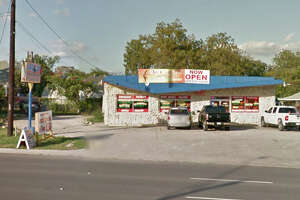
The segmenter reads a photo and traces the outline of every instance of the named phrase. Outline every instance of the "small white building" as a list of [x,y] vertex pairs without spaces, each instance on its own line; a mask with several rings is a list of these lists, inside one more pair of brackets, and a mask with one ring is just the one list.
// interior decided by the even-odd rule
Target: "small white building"
[[170,107],[177,106],[185,106],[189,108],[192,114],[192,118],[193,122],[198,122],[198,116],[197,111],[201,109],[204,105],[213,104],[224,105],[231,114],[231,122],[250,124],[259,124],[261,113],[270,107],[275,105],[275,89],[276,85],[282,84],[282,80],[277,80],[271,77],[257,77],[235,76],[210,76],[210,84],[167,83],[152,83],[148,86],[138,82],[138,76],[107,76],[104,80],[103,110],[104,114],[104,124],[110,126],[137,126],[163,124],[167,122],[167,112]]

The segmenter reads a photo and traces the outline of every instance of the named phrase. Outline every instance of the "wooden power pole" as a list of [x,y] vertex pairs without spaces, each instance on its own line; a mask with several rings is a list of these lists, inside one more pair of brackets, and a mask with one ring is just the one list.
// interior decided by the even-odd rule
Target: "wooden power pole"
[[12,136],[13,134],[14,108],[14,89],[15,83],[14,85],[15,63],[15,12],[16,4],[15,0],[11,0],[11,5],[10,32],[10,50],[9,69],[8,88],[9,89],[8,96],[8,127],[7,134],[8,136]]

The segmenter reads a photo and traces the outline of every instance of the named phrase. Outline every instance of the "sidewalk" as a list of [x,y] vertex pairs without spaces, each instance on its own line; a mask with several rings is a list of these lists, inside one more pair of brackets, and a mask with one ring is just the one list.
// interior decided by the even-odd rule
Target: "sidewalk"
[[55,134],[74,137],[83,136],[87,138],[89,142],[89,149],[83,150],[58,151],[54,150],[28,150],[6,149],[0,149],[0,153],[19,153],[39,155],[64,156],[75,158],[100,160],[104,159],[162,161],[204,163],[225,164],[263,166],[300,168],[300,131],[279,131],[275,128],[260,128],[238,129],[230,131],[209,131],[205,132],[198,129],[186,130],[182,129],[168,130],[164,127],[138,128],[106,127],[102,124],[97,124],[90,126],[84,126],[80,123],[81,117],[70,118],[62,117],[54,121],[56,128]]

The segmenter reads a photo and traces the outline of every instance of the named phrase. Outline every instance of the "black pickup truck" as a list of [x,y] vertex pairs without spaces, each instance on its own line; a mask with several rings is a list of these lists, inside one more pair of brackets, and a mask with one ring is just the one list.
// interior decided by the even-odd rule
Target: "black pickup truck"
[[198,120],[199,124],[199,127],[206,131],[209,129],[207,128],[213,127],[215,128],[220,127],[226,130],[230,130],[230,126],[231,122],[230,117],[230,113],[226,112],[226,108],[223,106],[219,106],[207,105],[203,107],[201,111],[199,111],[199,116]]

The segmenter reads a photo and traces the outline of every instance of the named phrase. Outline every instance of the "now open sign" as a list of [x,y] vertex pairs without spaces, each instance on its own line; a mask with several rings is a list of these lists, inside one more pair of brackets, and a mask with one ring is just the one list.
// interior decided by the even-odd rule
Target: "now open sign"
[[204,84],[209,84],[210,82],[210,71],[208,70],[201,70],[185,69],[184,82],[187,83]]

